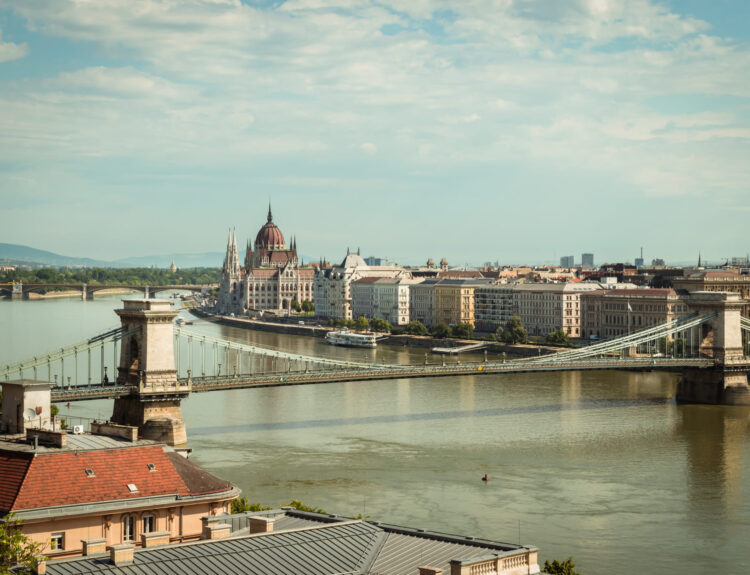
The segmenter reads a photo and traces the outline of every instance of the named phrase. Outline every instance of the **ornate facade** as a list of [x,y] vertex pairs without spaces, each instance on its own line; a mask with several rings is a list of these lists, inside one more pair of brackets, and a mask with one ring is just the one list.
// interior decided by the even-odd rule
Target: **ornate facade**
[[292,309],[295,302],[313,301],[314,268],[300,268],[295,238],[288,249],[283,234],[273,221],[270,204],[266,224],[261,227],[256,236],[254,244],[247,243],[243,266],[240,262],[235,233],[230,231],[223,268],[218,300],[219,312],[226,314],[244,314],[259,310],[288,311]]

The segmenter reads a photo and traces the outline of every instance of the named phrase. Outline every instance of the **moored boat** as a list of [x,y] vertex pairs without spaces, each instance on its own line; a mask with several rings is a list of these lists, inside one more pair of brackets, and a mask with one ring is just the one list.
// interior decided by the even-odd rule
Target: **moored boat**
[[376,337],[374,333],[360,333],[350,332],[346,330],[336,331],[328,332],[325,337],[326,342],[333,345],[352,347],[364,347],[373,348],[377,346]]

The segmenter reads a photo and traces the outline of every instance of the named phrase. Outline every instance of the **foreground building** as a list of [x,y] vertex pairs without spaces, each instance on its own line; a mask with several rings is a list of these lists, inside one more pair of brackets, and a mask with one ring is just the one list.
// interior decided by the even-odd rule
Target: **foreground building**
[[202,531],[201,518],[227,512],[231,500],[239,495],[239,489],[207,472],[171,448],[148,440],[137,440],[137,427],[103,423],[91,423],[93,434],[62,431],[49,420],[49,383],[21,380],[3,384],[4,397],[20,388],[26,393],[20,405],[37,405],[43,417],[26,423],[24,431],[5,424],[6,435],[0,442],[0,518],[11,512],[23,522],[22,533],[45,546],[45,556],[55,558],[81,555],[88,547],[103,550],[106,545],[126,543],[143,546],[155,543],[166,544],[199,539]]
[[523,575],[539,573],[538,548],[434,532],[338,516],[304,512],[284,508],[259,513],[207,518],[204,531],[207,540],[164,548],[134,550],[132,545],[113,546],[106,554],[99,553],[77,559],[50,562],[41,569],[49,575],[101,574],[141,575],[145,573],[163,573],[233,575],[237,573],[307,575],[327,575],[376,573],[380,575],[463,575],[476,574]]
[[313,291],[314,269],[301,267],[297,253],[296,238],[288,248],[283,234],[273,221],[270,203],[266,223],[262,226],[256,235],[253,246],[248,240],[244,256],[244,264],[241,264],[237,247],[236,234],[230,232],[223,266],[217,306],[221,314],[244,314],[258,310],[271,310],[277,312],[290,312],[296,302],[313,301]]

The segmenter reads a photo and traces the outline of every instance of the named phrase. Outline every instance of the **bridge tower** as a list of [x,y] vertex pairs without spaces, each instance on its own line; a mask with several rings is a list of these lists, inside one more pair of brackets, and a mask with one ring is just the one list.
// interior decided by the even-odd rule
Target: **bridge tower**
[[135,333],[122,339],[121,343],[120,364],[118,368],[117,384],[131,386],[130,395],[116,399],[111,420],[115,423],[139,427],[139,437],[164,442],[174,446],[187,443],[186,429],[182,416],[180,402],[190,394],[190,383],[180,385],[175,368],[173,320],[178,313],[172,309],[169,300],[138,300],[123,300],[124,307],[115,311],[120,316],[122,324],[127,330],[138,329]]
[[744,356],[742,345],[741,318],[741,311],[745,303],[737,293],[717,292],[693,292],[687,302],[689,307],[702,315],[716,313],[715,317],[701,326],[701,338],[699,352],[701,356],[714,359],[715,365],[709,368],[686,368],[683,373],[683,377],[678,386],[676,399],[681,402],[732,405],[750,405],[750,388],[748,377],[750,370],[750,358]]

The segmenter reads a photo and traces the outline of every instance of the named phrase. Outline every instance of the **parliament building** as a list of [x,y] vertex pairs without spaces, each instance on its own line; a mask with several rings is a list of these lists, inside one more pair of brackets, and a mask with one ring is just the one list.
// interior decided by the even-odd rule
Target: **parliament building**
[[293,309],[295,302],[313,301],[314,268],[300,267],[297,251],[296,239],[292,239],[291,244],[287,247],[283,234],[274,221],[269,203],[267,222],[259,229],[252,247],[248,239],[243,265],[240,264],[235,231],[230,232],[222,272],[218,301],[219,312],[223,314],[245,314],[268,309],[277,312],[287,312]]

